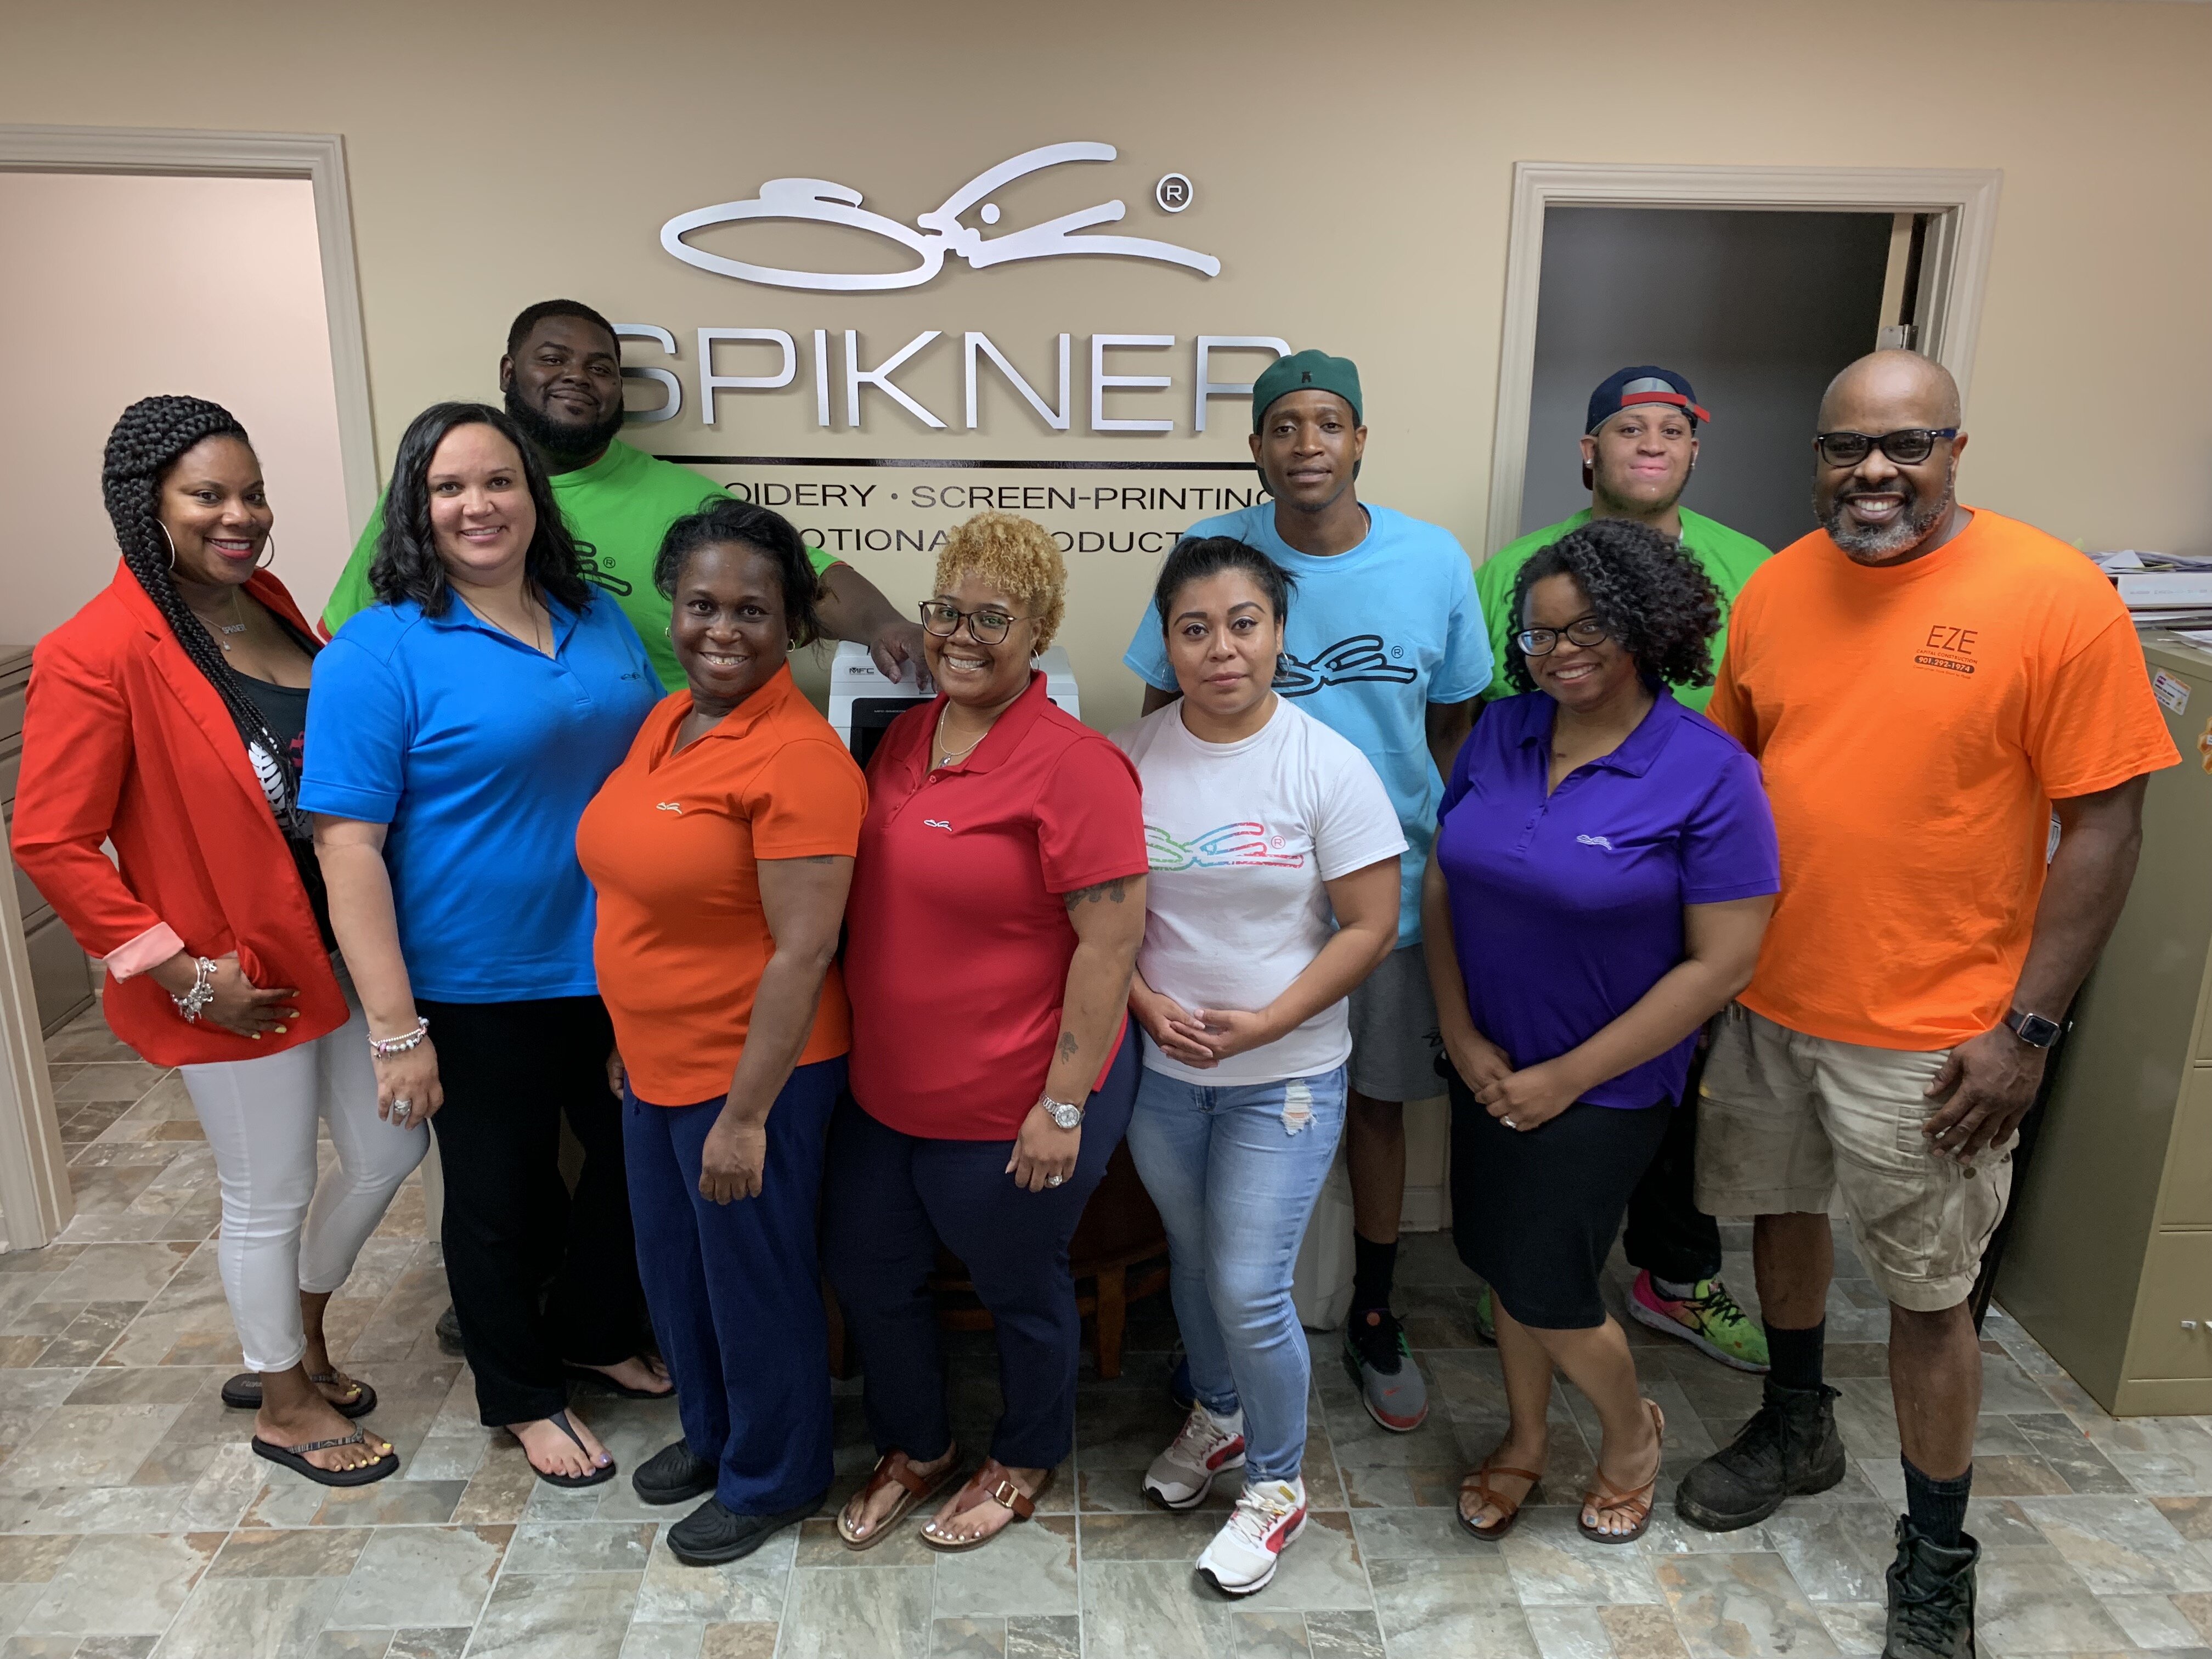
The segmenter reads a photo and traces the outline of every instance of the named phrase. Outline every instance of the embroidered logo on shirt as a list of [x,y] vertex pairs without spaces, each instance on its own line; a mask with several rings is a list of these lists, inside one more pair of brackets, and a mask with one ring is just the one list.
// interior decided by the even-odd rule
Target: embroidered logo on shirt
[[1226,824],[1205,832],[1187,843],[1177,841],[1162,827],[1148,823],[1146,827],[1149,868],[1158,871],[1249,866],[1304,868],[1305,854],[1284,851],[1282,836],[1270,836],[1264,824],[1249,821]]
[[656,810],[663,811],[681,814],[682,809],[679,803],[672,801],[656,802]]
[[1346,637],[1322,649],[1309,660],[1285,652],[1273,685],[1279,695],[1293,697],[1308,696],[1328,686],[1358,683],[1410,684],[1419,678],[1417,667],[1391,659],[1402,654],[1404,647],[1388,647],[1382,635],[1369,633]]
[[935,828],[950,831],[952,827],[948,821],[927,818],[923,818],[922,823],[923,826]]
[[1608,850],[1614,850],[1608,838],[1603,836],[1577,835],[1577,841],[1582,844],[1603,848]]

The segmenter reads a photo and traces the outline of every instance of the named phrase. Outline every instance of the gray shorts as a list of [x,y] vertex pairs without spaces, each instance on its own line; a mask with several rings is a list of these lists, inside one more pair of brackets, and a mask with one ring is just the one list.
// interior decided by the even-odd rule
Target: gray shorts
[[1443,1048],[1438,1021],[1421,945],[1395,949],[1348,998],[1352,1052],[1348,1067],[1350,1089],[1373,1100],[1401,1103],[1440,1096],[1446,1087],[1434,1068]]

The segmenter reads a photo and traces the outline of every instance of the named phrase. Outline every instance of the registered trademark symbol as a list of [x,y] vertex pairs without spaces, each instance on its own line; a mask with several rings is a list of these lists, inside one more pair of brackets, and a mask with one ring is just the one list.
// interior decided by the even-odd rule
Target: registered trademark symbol
[[1156,203],[1162,210],[1172,214],[1181,213],[1192,204],[1194,189],[1188,177],[1178,173],[1168,173],[1158,181],[1155,190]]
[[1403,646],[1392,646],[1391,650],[1391,655],[1395,658],[1401,657],[1403,653]]

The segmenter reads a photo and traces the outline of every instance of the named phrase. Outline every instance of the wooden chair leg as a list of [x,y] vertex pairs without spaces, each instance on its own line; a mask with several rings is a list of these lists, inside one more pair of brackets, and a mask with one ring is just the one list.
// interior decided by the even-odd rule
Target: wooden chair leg
[[1096,1276],[1095,1328],[1095,1357],[1098,1376],[1106,1381],[1116,1378],[1121,1375],[1127,1316],[1125,1270],[1120,1267],[1101,1269]]

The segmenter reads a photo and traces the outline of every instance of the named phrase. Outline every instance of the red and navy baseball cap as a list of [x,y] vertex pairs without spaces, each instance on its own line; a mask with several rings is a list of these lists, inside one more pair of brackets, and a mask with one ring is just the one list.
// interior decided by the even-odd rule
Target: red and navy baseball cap
[[1698,423],[1711,420],[1708,411],[1696,402],[1691,384],[1680,374],[1656,366],[1646,365],[1622,368],[1604,380],[1590,396],[1585,434],[1593,434],[1607,420],[1628,407],[1645,404],[1668,404],[1682,409]]

